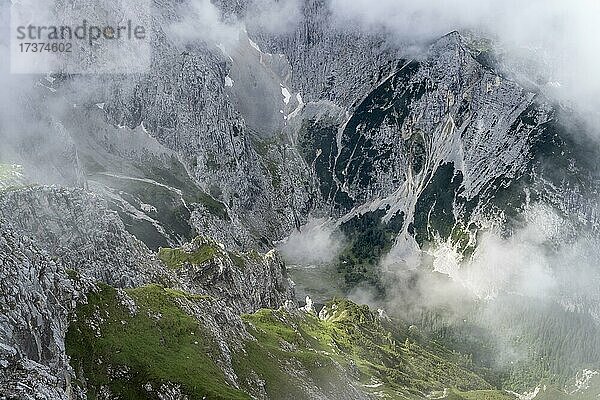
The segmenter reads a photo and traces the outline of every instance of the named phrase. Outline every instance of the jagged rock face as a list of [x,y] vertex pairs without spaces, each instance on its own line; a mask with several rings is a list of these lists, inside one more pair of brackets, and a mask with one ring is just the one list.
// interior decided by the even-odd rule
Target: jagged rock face
[[170,278],[159,262],[146,246],[126,231],[122,222],[114,212],[107,210],[104,199],[80,189],[72,189],[53,187],[32,187],[23,189],[8,191],[0,195],[0,216],[11,223],[15,230],[22,234],[32,236],[37,244],[55,258],[60,260],[65,267],[79,272],[88,277],[120,287],[130,287],[155,282],[169,284]]
[[[406,59],[401,47],[378,36],[335,25],[324,0],[312,0],[302,3],[303,16],[296,30],[280,35],[265,34],[257,27],[247,27],[258,46],[241,31],[239,43],[225,51],[213,43],[180,43],[170,29],[183,18],[169,2],[155,1],[152,25],[155,32],[152,44],[155,54],[150,74],[110,76],[94,79],[63,77],[43,83],[52,91],[43,95],[53,99],[76,99],[77,106],[66,115],[53,116],[60,124],[60,136],[68,139],[76,176],[86,171],[90,189],[110,198],[113,205],[127,220],[128,229],[152,248],[177,245],[193,239],[194,229],[240,249],[260,248],[267,251],[274,239],[281,239],[305,222],[310,213],[345,216],[342,223],[358,214],[386,208],[385,222],[402,213],[405,220],[401,240],[411,234],[420,243],[426,239],[414,229],[434,205],[425,199],[432,182],[456,176],[453,197],[458,207],[436,206],[433,215],[453,213],[460,218],[442,224],[464,220],[464,226],[484,211],[479,205],[518,179],[527,167],[534,140],[552,117],[550,108],[535,94],[489,68],[485,56],[475,59],[464,38],[455,32],[439,40],[417,60]],[[170,193],[172,217],[157,220],[156,205],[126,186],[134,178],[165,184],[159,175],[176,170],[193,183]],[[218,200],[228,212],[225,219],[191,204],[198,189]],[[168,154],[178,159],[175,166],[164,164],[159,170],[140,166],[148,158],[147,141],[153,140],[152,163]],[[248,1],[215,2],[228,13],[243,15]],[[89,96],[74,95],[81,86]],[[166,189],[155,185],[144,193]],[[163,199],[160,192],[150,195]]]
[[34,240],[17,234],[13,231],[1,220],[0,229],[0,397],[5,398],[32,399],[67,399],[70,388],[70,368],[64,352],[64,338],[68,325],[68,314],[73,309],[77,295],[66,274],[64,267],[51,259],[42,251]]
[[[226,251],[212,239],[200,237],[180,249],[163,249],[160,254],[161,258],[167,251],[175,255],[175,259],[163,258],[173,269],[166,268],[146,246],[128,233],[115,212],[106,209],[106,203],[102,198],[79,189],[69,189],[52,187],[34,187],[8,191],[0,195],[0,216],[12,223],[20,233],[32,235],[40,246],[57,259],[67,268],[78,272],[86,277],[118,287],[135,287],[150,283],[188,287],[191,291],[212,295],[224,301],[239,313],[252,312],[260,308],[278,308],[286,301],[294,298],[293,285],[288,275],[283,261],[277,252],[272,251],[264,255],[257,252],[239,253]],[[201,263],[184,262],[176,257],[180,254],[199,254],[205,256]]]
[[[338,218],[337,223],[358,249],[371,246],[366,258],[375,253],[388,255],[361,264],[357,253],[340,261],[342,270],[354,262],[347,275],[366,269],[359,278],[381,289],[380,277],[371,278],[369,270],[377,271],[380,264],[392,270],[421,266],[424,253],[445,243],[464,260],[469,259],[479,244],[478,232],[497,230],[508,236],[523,227],[526,213],[541,204],[557,209],[563,221],[549,244],[563,252],[598,235],[598,191],[600,179],[597,165],[592,165],[600,153],[597,142],[587,139],[587,129],[574,112],[546,98],[544,86],[523,81],[496,59],[492,45],[481,46],[477,38],[454,32],[439,39],[414,59],[408,58],[402,49],[376,35],[354,32],[353,28],[336,26],[323,1],[306,1],[303,6],[303,17],[298,28],[290,34],[271,35],[249,26],[250,34],[265,52],[284,55],[291,65],[291,75],[286,84],[290,91],[301,93],[305,103],[286,120],[286,129],[309,166],[321,195],[312,212]],[[581,282],[574,287],[562,263],[551,267],[559,277],[560,301],[595,317],[598,292]],[[376,235],[363,234],[368,232],[383,233],[381,242],[369,243]],[[585,275],[598,279],[598,273],[589,271]]]
[[[338,359],[321,358],[302,366],[304,351],[328,355],[332,343],[357,323],[331,308],[323,313],[324,323],[286,312],[264,312],[242,319],[238,315],[266,308],[277,309],[294,297],[294,289],[278,253],[236,252],[252,249],[269,250],[274,242],[302,225],[311,213],[338,218],[337,224],[364,254],[363,240],[384,238],[375,251],[366,249],[374,270],[395,242],[391,257],[403,263],[429,241],[450,239],[462,250],[474,244],[476,229],[493,219],[519,212],[527,202],[544,201],[573,217],[556,236],[590,227],[597,234],[599,224],[597,166],[586,164],[566,152],[568,146],[556,121],[559,110],[536,92],[500,73],[457,32],[441,38],[416,60],[407,59],[400,49],[377,36],[333,26],[324,0],[308,0],[303,5],[304,18],[294,33],[276,36],[249,29],[258,46],[242,31],[237,46],[223,51],[216,43],[178,43],[168,28],[182,19],[169,1],[156,0],[153,22],[155,56],[150,74],[98,77],[47,76],[40,87],[45,100],[59,100],[67,111],[58,113],[42,104],[32,104],[49,134],[57,137],[49,151],[34,162],[47,166],[51,181],[89,188],[96,196],[81,190],[41,187],[15,189],[10,186],[22,184],[18,173],[0,171],[0,214],[19,235],[31,235],[35,244],[7,231],[0,234],[0,308],[0,376],[9,396],[60,398],[69,396],[69,372],[62,344],[71,300],[78,295],[65,278],[64,268],[128,291],[103,286],[89,295],[90,303],[79,307],[69,341],[82,392],[86,391],[85,374],[102,364],[110,383],[129,382],[141,378],[130,366],[143,364],[145,353],[128,352],[125,361],[111,346],[143,339],[143,350],[154,357],[163,345],[174,366],[181,367],[181,357],[197,356],[195,335],[204,335],[211,358],[194,358],[195,365],[214,364],[215,368],[200,376],[216,376],[215,388],[245,399],[240,387],[257,398],[279,398],[265,383],[271,370],[282,372],[282,382],[293,381],[302,398],[369,398],[345,373],[358,375],[355,365],[341,366]],[[573,287],[563,287],[560,300],[566,308],[599,316],[597,285],[576,281]],[[185,399],[182,377],[196,379],[175,369],[176,375],[135,382],[142,396]],[[311,368],[323,368],[322,362],[337,372],[347,390],[340,393],[335,385],[324,388]],[[359,323],[374,324],[385,347],[376,357],[389,357],[387,346],[395,347],[374,315],[358,312]],[[215,2],[231,13],[244,14],[246,0]],[[226,244],[225,248],[205,236],[175,249],[160,249],[161,265],[152,251],[190,241],[198,232]],[[451,386],[467,375],[481,389],[490,385],[460,369],[458,376],[447,376]],[[97,396],[109,398],[115,388],[103,382],[93,382]],[[548,160],[561,157],[566,174],[553,174]],[[318,345],[306,338],[330,328],[339,323]],[[151,283],[182,288],[191,294],[155,286],[138,287]],[[47,143],[45,135],[27,150],[35,151]],[[174,328],[192,328],[177,331],[179,343],[168,342]],[[397,357],[412,349],[408,340]],[[81,3],[95,13],[96,3]],[[440,381],[427,370],[426,380]],[[18,384],[32,379],[31,389]],[[87,360],[89,347],[98,352]],[[59,263],[40,253],[40,247]],[[254,349],[256,358],[244,358]]]
[[[310,197],[302,185],[291,191],[289,187],[303,173],[301,160],[294,151],[284,147],[273,146],[271,157],[258,153],[256,143],[239,111],[235,108],[226,90],[225,79],[229,72],[230,60],[216,45],[199,43],[183,47],[175,43],[169,32],[170,27],[180,19],[168,4],[156,4],[154,19],[156,30],[153,44],[156,55],[150,74],[142,77],[126,76],[104,82],[104,108],[109,123],[133,129],[140,126],[162,145],[178,154],[194,179],[202,189],[227,206],[248,231],[229,241],[243,248],[263,247],[265,242],[282,236],[298,223],[296,219],[308,212]],[[261,140],[269,139],[279,132],[256,132],[255,136]],[[259,55],[254,55],[253,63],[262,69]],[[273,157],[286,160],[286,164],[269,161]],[[282,121],[279,110],[274,110],[278,117]]]
[[302,3],[302,17],[297,27],[292,33],[277,35],[267,34],[258,27],[249,26],[250,33],[256,36],[258,41],[268,52],[285,54],[291,66],[291,84],[294,89],[300,91],[306,103],[328,100],[345,108],[353,108],[358,100],[371,91],[393,65],[393,61],[402,55],[402,49],[388,42],[383,35],[370,35],[354,27],[338,25],[330,13],[326,0],[307,0]]
[[[226,55],[213,43],[182,44],[172,31],[173,26],[185,17],[171,2],[156,0],[153,4],[152,29],[153,63],[149,74],[88,76],[54,75],[33,82],[30,98],[23,98],[22,107],[32,108],[45,123],[30,130],[48,132],[48,139],[40,134],[40,139],[45,146],[44,159],[26,165],[45,173],[33,174],[37,181],[88,187],[111,200],[111,205],[129,220],[128,229],[152,248],[182,244],[194,237],[191,226],[186,226],[191,214],[196,214],[192,203],[203,203],[195,196],[200,191],[214,198],[231,211],[225,221],[210,221],[209,232],[215,232],[224,224],[236,226],[236,232],[227,238],[227,244],[245,249],[256,248],[268,250],[274,239],[281,239],[292,229],[305,221],[314,197],[308,171],[303,161],[281,131],[286,113],[291,111],[282,100],[280,83],[285,83],[284,72],[290,68],[284,61],[268,66],[261,62],[262,54],[255,52],[248,40],[242,40],[239,48]],[[232,56],[250,69],[242,76],[248,87],[253,88],[252,71],[258,71],[264,79],[272,79],[260,88],[272,99],[273,109],[268,111],[270,124],[260,125],[262,113],[247,110],[240,105],[262,104],[255,91],[243,97],[226,87],[226,78],[231,70]],[[172,216],[159,219],[151,207],[164,190],[150,180],[183,192],[169,192]],[[84,3],[78,4],[77,10],[91,17],[101,14],[103,5]],[[39,149],[21,140],[22,159],[39,160],[33,153]],[[56,1],[55,7],[58,14],[72,15],[74,11],[69,2]],[[186,182],[181,188],[173,183],[173,173]],[[150,186],[139,191],[140,179]],[[172,164],[163,161],[170,157],[178,161]],[[106,4],[107,10],[119,6]]]
[[[388,75],[381,78],[371,91],[356,103],[349,118],[341,125],[325,126],[325,132],[309,125],[308,132],[302,132],[308,154],[313,154],[324,197],[346,212],[378,198],[372,209],[391,207],[388,218],[400,211],[413,215],[416,201],[442,164],[453,163],[455,170],[463,173],[464,198],[469,200],[485,191],[497,177],[515,178],[525,166],[534,126],[518,124],[519,118],[532,103],[534,94],[525,90],[512,80],[502,78],[476,61],[458,33],[453,33],[437,41],[421,61],[398,59]],[[542,116],[537,123],[546,122]]]
[[[526,88],[511,77],[501,73],[489,59],[489,50],[476,50],[470,40],[455,32],[437,40],[418,60],[392,58],[365,92],[358,91],[354,104],[332,96],[340,104],[332,105],[327,96],[316,97],[319,107],[308,103],[293,122],[299,150],[312,168],[322,195],[320,208],[338,217],[342,226],[364,214],[375,215],[387,227],[398,218],[402,218],[393,255],[401,262],[408,259],[425,243],[466,234],[472,238],[463,240],[473,245],[474,233],[479,227],[505,224],[509,233],[509,220],[522,211],[527,202],[546,201],[562,210],[573,210],[573,195],[578,197],[577,203],[586,209],[575,218],[585,225],[597,225],[597,197],[577,195],[585,191],[597,192],[598,168],[589,164],[589,157],[575,154],[598,153],[598,145],[590,141],[573,151],[572,131],[583,131],[571,113],[550,102],[538,89]],[[304,49],[303,56],[317,64],[326,56],[312,51],[325,45],[317,40]],[[354,74],[365,75],[365,71],[347,72],[348,81],[361,81]],[[550,165],[563,165],[565,173],[557,173]],[[281,48],[283,52],[302,47],[297,44]],[[583,178],[578,183],[575,174]]]
[[[90,390],[97,395],[110,397],[111,387],[87,387],[79,353],[74,352],[74,342],[82,332],[94,331],[94,341],[115,331],[108,324],[115,323],[111,300],[124,310],[117,324],[146,311],[144,307],[172,304],[184,312],[189,324],[199,324],[202,330],[197,339],[212,343],[211,360],[218,369],[214,373],[223,374],[223,384],[234,389],[239,387],[233,365],[233,352],[241,351],[242,341],[251,339],[238,315],[267,307],[276,308],[294,298],[293,284],[287,275],[283,261],[275,251],[264,255],[254,252],[245,254],[229,252],[210,239],[199,238],[182,249],[171,250],[176,256],[166,260],[169,267],[180,260],[181,251],[206,257],[203,262],[184,262],[171,272],[167,271],[147,248],[127,232],[115,212],[107,210],[105,200],[84,191],[49,187],[34,187],[5,191],[0,198],[0,217],[14,222],[20,232],[29,232],[37,243],[52,255],[52,259],[36,246],[31,239],[20,238],[3,226],[0,254],[2,286],[0,329],[1,359],[0,394],[26,399],[34,395],[49,399],[78,398]],[[146,394],[153,393],[162,398],[186,398],[177,384],[151,382],[144,386]],[[174,284],[196,295],[156,286],[145,286],[130,293],[139,295],[136,302],[125,290],[93,285],[93,281],[103,281],[118,287],[133,287],[156,282]],[[122,365],[106,363],[101,359],[93,361],[108,366],[107,373],[112,383],[127,376],[130,370]],[[67,340],[67,354],[73,356],[78,380],[71,389],[72,373],[66,356],[64,339],[69,322],[77,332]],[[166,318],[169,307],[153,316],[143,316],[143,322]],[[86,316],[71,313],[80,299],[79,306],[91,310]],[[100,293],[107,292],[114,297],[95,302]],[[66,268],[74,270],[71,282],[67,277]],[[87,360],[89,347],[82,349]],[[163,300],[153,300],[156,295]],[[139,335],[134,329],[130,334]],[[80,289],[87,299],[78,293]],[[124,329],[117,325],[117,331]]]
[[161,249],[159,255],[166,265],[174,269],[184,288],[191,293],[207,294],[223,301],[229,307],[239,314],[254,312],[262,308],[269,308],[276,309],[284,305],[287,301],[295,299],[293,284],[288,275],[284,262],[276,251],[271,251],[265,255],[254,251],[243,253],[228,251],[212,239],[201,236],[190,243],[176,249]]
[[[326,1],[303,1],[303,17],[297,29],[290,34],[274,35],[264,34],[259,27],[249,28],[261,46],[270,52],[284,54],[292,67],[290,86],[302,94],[307,106],[289,124],[294,125],[300,150],[316,176],[325,203],[334,206],[334,214],[343,215],[353,209],[358,210],[342,219],[342,223],[360,213],[386,209],[385,223],[401,212],[405,215],[404,236],[409,230],[415,237],[414,226],[426,224],[419,215],[431,211],[435,220],[441,213],[451,213],[465,225],[488,216],[491,207],[485,205],[495,197],[514,198],[511,213],[523,203],[520,180],[525,174],[530,182],[534,175],[555,175],[545,166],[552,151],[564,151],[566,146],[556,143],[570,140],[557,125],[562,111],[542,95],[542,88],[526,87],[504,72],[503,66],[494,64],[493,51],[472,42],[477,39],[454,32],[440,39],[415,59],[407,59],[403,49],[376,34],[368,34],[338,25],[329,13]],[[452,197],[458,206],[434,206],[426,197],[441,197],[435,184],[453,185],[440,177],[448,167],[455,179]],[[553,189],[549,188],[541,197],[549,198]],[[583,131],[581,127],[571,124],[570,130]],[[321,107],[316,109],[309,101],[316,102]],[[420,237],[418,243],[432,238]]]

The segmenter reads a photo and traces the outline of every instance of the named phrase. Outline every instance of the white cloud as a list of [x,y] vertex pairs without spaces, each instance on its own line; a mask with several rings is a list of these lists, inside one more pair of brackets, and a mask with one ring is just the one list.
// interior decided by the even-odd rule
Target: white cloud
[[301,18],[301,0],[253,0],[250,4],[247,13],[245,17],[245,21],[249,26],[258,28],[262,31],[270,33],[285,33],[293,31],[297,26]]
[[506,48],[509,54],[528,53],[531,62],[535,63],[540,72],[553,81],[562,83],[559,94],[575,102],[582,111],[594,111],[599,107],[600,77],[597,73],[600,62],[600,45],[596,42],[600,34],[600,24],[596,21],[600,15],[600,2],[593,0],[531,0],[526,2],[517,0],[377,0],[330,0],[330,6],[337,23],[346,26],[358,26],[368,31],[388,32],[401,43],[423,44],[453,30],[470,29],[480,31],[497,38]]
[[221,45],[229,49],[237,44],[241,33],[246,25],[261,32],[279,34],[294,31],[301,17],[300,6],[300,0],[254,0],[248,3],[247,10],[242,20],[231,14],[224,16],[220,9],[209,0],[191,0],[180,7],[179,13],[182,17],[181,21],[174,23],[169,29],[175,39],[184,43],[202,42]]
[[342,238],[335,234],[333,226],[329,220],[321,219],[312,219],[298,231],[294,231],[284,242],[280,244],[279,249],[287,261],[294,264],[305,265],[318,265],[333,262],[337,257],[342,247]]
[[196,42],[203,42],[223,46],[228,49],[232,47],[238,42],[240,33],[242,29],[242,24],[236,19],[226,20],[219,9],[208,0],[193,0],[180,7],[179,13],[182,17],[181,21],[172,24],[169,30],[173,38],[183,43],[190,44]]

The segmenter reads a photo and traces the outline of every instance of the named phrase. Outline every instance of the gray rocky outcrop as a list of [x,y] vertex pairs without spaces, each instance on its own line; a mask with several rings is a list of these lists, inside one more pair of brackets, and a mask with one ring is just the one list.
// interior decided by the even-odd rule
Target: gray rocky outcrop
[[19,399],[43,399],[52,400],[69,398],[71,373],[68,361],[65,355],[64,338],[69,322],[68,317],[75,304],[78,295],[68,278],[64,266],[59,262],[53,261],[37,244],[37,240],[15,233],[0,217],[0,398]]
[[100,197],[80,189],[36,186],[10,191],[0,194],[0,216],[9,221],[15,230],[23,235],[29,235],[36,241],[37,245],[45,250],[55,259],[60,260],[64,267],[78,272],[88,277],[119,287],[131,287],[154,282],[169,285],[169,276],[156,258],[145,245],[125,230],[123,223],[115,212],[107,209],[106,202]]

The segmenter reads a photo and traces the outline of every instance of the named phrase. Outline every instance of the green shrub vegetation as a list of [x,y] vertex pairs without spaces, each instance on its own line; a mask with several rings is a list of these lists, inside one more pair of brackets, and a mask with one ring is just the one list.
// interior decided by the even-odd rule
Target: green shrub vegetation
[[[318,386],[338,394],[347,371],[354,371],[354,377],[363,385],[362,389],[385,393],[391,398],[423,398],[423,394],[448,387],[456,387],[466,391],[477,389],[492,389],[491,385],[469,369],[470,362],[468,357],[449,351],[434,343],[424,344],[409,334],[407,329],[396,328],[390,323],[382,322],[365,306],[358,306],[347,300],[336,300],[327,305],[332,314],[324,320],[312,314],[291,314],[285,311],[264,310],[242,317],[257,340],[248,342],[244,352],[235,355],[236,367],[243,383],[245,377],[248,386],[252,385],[252,377],[255,372],[265,382],[265,389],[271,399],[285,399],[291,393],[298,399],[307,398],[300,389],[303,382],[294,382],[295,377],[285,373],[286,365],[299,365]],[[373,379],[381,384],[371,386]]]
[[[354,382],[358,389],[392,399],[422,399],[429,395],[433,398],[461,400],[503,400],[516,399],[509,393],[497,389],[493,373],[484,370],[482,358],[473,352],[485,350],[472,344],[459,350],[453,344],[451,331],[437,338],[400,322],[377,316],[366,306],[359,306],[347,300],[331,300],[321,317],[300,311],[264,310],[241,317],[253,339],[243,339],[241,347],[232,346],[232,361],[241,389],[232,388],[217,363],[218,348],[211,335],[201,323],[182,309],[182,304],[207,302],[210,307],[210,298],[153,285],[125,291],[135,302],[137,311],[132,315],[113,288],[101,284],[99,291],[88,296],[88,303],[79,305],[66,337],[66,349],[79,378],[74,384],[87,387],[89,400],[98,398],[101,390],[107,389],[116,396],[129,399],[156,399],[155,392],[148,391],[148,383],[155,389],[168,382],[176,385],[191,399],[247,399],[261,385],[269,399],[310,399],[312,385],[327,396],[335,397],[349,389],[349,382]],[[600,375],[593,378],[590,390],[570,395],[555,388],[562,387],[534,371],[533,379],[537,379],[527,390],[543,384],[547,389],[540,391],[536,400],[591,400],[600,390]],[[183,262],[178,256],[173,258],[175,264]],[[497,382],[509,382],[509,376]],[[521,379],[530,379],[528,374]]]
[[182,267],[186,264],[196,265],[200,265],[214,258],[218,250],[213,244],[207,244],[202,246],[193,252],[187,252],[179,248],[160,248],[158,254],[161,261],[167,266],[172,269],[178,269]]
[[107,387],[116,397],[128,399],[140,399],[157,398],[144,387],[148,382],[155,389],[168,381],[180,386],[182,391],[192,399],[249,399],[248,395],[229,386],[223,373],[214,360],[216,345],[199,322],[184,312],[178,304],[178,300],[195,301],[210,301],[200,296],[194,296],[154,285],[127,291],[138,307],[137,313],[133,316],[119,301],[115,289],[102,285],[99,292],[88,295],[88,304],[78,306],[75,318],[66,335],[66,352],[72,359],[72,365],[78,373],[83,372],[85,379],[75,383],[87,387],[89,399],[97,399],[102,387]]
[[386,212],[385,210],[378,210],[356,217],[340,226],[340,230],[347,239],[346,245],[339,256],[337,264],[337,271],[343,275],[347,289],[351,289],[365,282],[377,289],[378,294],[383,296],[386,291],[379,275],[379,263],[381,259],[391,248],[395,238],[403,227],[404,214],[398,214],[388,224],[381,222]]
[[246,257],[255,257],[254,253],[240,253],[232,251],[227,251],[223,249],[214,241],[200,237],[196,237],[192,243],[192,252],[181,247],[177,248],[160,248],[158,254],[159,259],[168,267],[175,270],[179,269],[186,265],[192,265],[196,266],[201,265],[217,257],[229,258],[234,265],[240,269],[244,269],[246,262]]
[[480,390],[467,392],[463,392],[456,390],[452,390],[447,393],[445,399],[450,400],[514,400],[517,398],[515,396],[508,393],[499,391],[491,390]]

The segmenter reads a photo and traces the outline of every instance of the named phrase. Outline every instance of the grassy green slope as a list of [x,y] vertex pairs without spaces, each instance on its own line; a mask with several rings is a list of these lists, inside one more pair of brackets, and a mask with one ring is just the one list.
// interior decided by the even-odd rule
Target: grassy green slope
[[[334,300],[328,303],[320,318],[315,314],[298,311],[264,310],[241,317],[253,340],[240,338],[242,346],[231,346],[233,367],[241,389],[232,387],[220,366],[218,346],[207,327],[186,312],[184,304],[198,304],[209,310],[214,300],[154,285],[125,291],[135,304],[135,311],[122,300],[122,293],[103,284],[98,291],[88,295],[88,303],[79,305],[66,337],[67,353],[79,378],[74,384],[88,388],[88,399],[97,399],[107,389],[119,398],[136,399],[155,399],[158,388],[165,384],[172,384],[191,399],[244,399],[259,395],[272,399],[310,399],[317,392],[333,399],[343,398],[348,393],[359,391],[390,399],[443,399],[466,400],[501,400],[516,399],[511,394],[496,389],[480,375],[471,358],[448,348],[399,322],[378,315],[365,306],[359,306],[347,300]],[[535,400],[588,400],[596,397],[600,390],[600,376],[594,376],[587,390],[570,395],[550,385],[539,393]]]
[[343,382],[341,375],[350,375],[362,390],[391,398],[423,398],[424,394],[450,387],[456,387],[477,396],[475,389],[493,389],[490,385],[480,377],[469,370],[470,362],[467,357],[449,351],[434,343],[420,343],[405,330],[396,328],[392,323],[378,318],[367,307],[356,305],[346,300],[336,300],[328,304],[329,316],[325,319],[319,319],[316,315],[301,313],[289,313],[285,311],[264,310],[242,317],[257,340],[247,343],[245,353],[236,355],[237,365],[242,382],[256,373],[266,382],[265,389],[271,399],[284,399],[288,393],[294,393],[295,398],[306,398],[299,389],[303,382],[295,382],[284,374],[286,365],[299,364],[308,377],[320,387],[338,394],[340,389],[331,382]]
[[[76,371],[84,371],[89,400],[98,398],[103,386],[109,387],[110,391],[121,398],[132,399],[157,398],[147,387],[148,381],[155,390],[162,384],[170,382],[181,386],[182,391],[192,399],[246,399],[250,396],[228,386],[223,373],[214,361],[215,344],[203,326],[196,320],[184,312],[178,304],[178,299],[201,302],[211,300],[156,286],[150,286],[127,291],[139,309],[134,316],[119,301],[116,290],[107,286],[102,286],[99,292],[88,296],[89,303],[78,307],[75,320],[69,328],[66,339],[67,354],[72,357],[72,365]],[[83,380],[77,383],[83,385]]]

